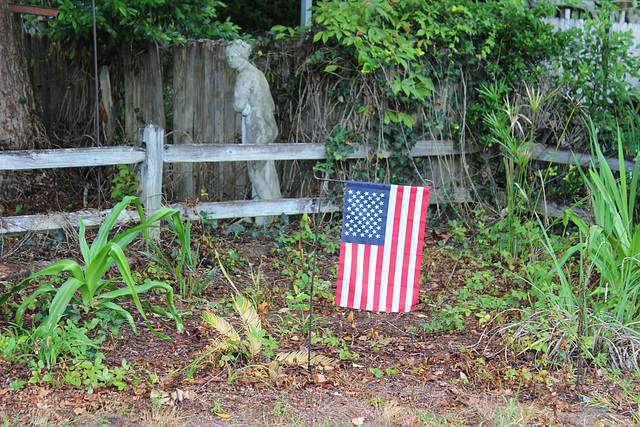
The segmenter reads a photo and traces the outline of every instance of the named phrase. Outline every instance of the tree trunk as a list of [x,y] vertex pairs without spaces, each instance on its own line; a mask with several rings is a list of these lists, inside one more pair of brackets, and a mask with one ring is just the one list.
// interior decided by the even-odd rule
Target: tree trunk
[[9,13],[7,0],[0,0],[0,148],[19,149],[33,148],[33,142],[35,125],[32,113],[34,106],[32,90],[28,76],[25,59],[21,49],[22,41],[20,15]]

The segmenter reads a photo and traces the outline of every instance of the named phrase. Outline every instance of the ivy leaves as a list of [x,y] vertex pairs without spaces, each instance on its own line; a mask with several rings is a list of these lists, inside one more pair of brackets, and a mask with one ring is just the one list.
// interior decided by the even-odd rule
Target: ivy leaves
[[[402,93],[409,98],[421,99],[428,95],[433,88],[433,83],[424,73],[424,67],[420,65],[418,59],[425,54],[417,39],[411,31],[410,15],[402,12],[397,1],[375,0],[365,1],[321,1],[314,9],[316,23],[321,29],[314,35],[313,42],[321,41],[326,44],[333,39],[343,46],[353,48],[361,73],[367,74],[383,68],[384,76],[394,94]],[[329,65],[325,71],[332,72],[339,68],[335,65]]]
[[[221,23],[217,19],[217,10],[225,5],[219,0],[168,1],[164,0],[96,0],[95,16],[99,39],[103,41],[106,37],[116,43],[124,42],[153,41],[168,45],[184,43],[188,38],[239,38],[239,28],[227,20]],[[47,20],[49,33],[56,39],[89,40],[91,36],[93,21],[91,2],[67,0],[54,0],[51,5],[59,10],[58,18]],[[39,4],[39,0],[24,0],[23,3]]]

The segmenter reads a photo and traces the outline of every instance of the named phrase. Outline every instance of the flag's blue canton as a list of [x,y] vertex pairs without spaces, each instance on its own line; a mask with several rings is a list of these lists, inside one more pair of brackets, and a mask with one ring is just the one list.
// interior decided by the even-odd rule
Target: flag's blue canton
[[379,184],[355,182],[347,182],[346,189],[342,233],[342,241],[346,243],[352,243],[384,246],[390,191],[390,184]]

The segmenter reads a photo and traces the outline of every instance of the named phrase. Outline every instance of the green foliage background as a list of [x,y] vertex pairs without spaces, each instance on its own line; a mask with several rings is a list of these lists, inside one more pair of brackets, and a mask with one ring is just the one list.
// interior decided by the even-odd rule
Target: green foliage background
[[[227,21],[221,23],[218,19],[218,10],[225,5],[217,0],[172,1],[160,0],[97,0],[95,15],[98,39],[102,43],[110,43],[151,41],[166,44],[184,43],[188,38],[234,38],[239,36],[237,27]],[[48,33],[59,41],[80,40],[92,40],[93,16],[91,2],[66,0],[51,0],[48,5],[59,10],[58,18],[48,19]],[[42,1],[34,0],[23,0],[22,3],[40,5]]]
[[234,0],[232,1],[226,1],[226,7],[219,9],[218,14],[221,21],[229,20],[240,27],[244,32],[249,33],[265,32],[276,25],[281,25],[294,27],[300,24],[300,14],[301,0]]

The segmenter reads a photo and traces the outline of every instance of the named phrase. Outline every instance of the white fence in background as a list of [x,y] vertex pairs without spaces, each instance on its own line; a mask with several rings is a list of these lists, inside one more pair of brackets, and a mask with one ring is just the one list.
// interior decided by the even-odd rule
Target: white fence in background
[[[20,170],[58,168],[107,166],[112,165],[142,163],[139,184],[139,192],[147,215],[161,206],[163,163],[254,161],[265,160],[320,160],[326,157],[326,149],[323,144],[299,143],[277,143],[265,145],[223,144],[198,144],[164,145],[164,130],[154,125],[150,125],[141,130],[141,139],[146,147],[109,147],[42,150],[0,151],[0,170]],[[217,219],[288,215],[317,212],[319,203],[321,212],[334,212],[341,209],[327,200],[310,197],[306,198],[265,200],[247,200],[205,203],[189,206],[182,204],[170,205],[194,221],[200,219],[199,212],[206,212],[208,218]],[[70,213],[57,213],[4,217],[0,218],[0,236],[30,232],[44,231],[79,226],[78,216],[89,227],[98,227],[108,212],[89,209]],[[591,163],[591,155],[536,145],[532,148],[532,158],[555,163],[587,165]],[[452,141],[418,141],[409,154],[414,157],[436,157],[462,154]],[[452,192],[432,190],[429,200],[430,204],[453,203],[473,201],[468,189],[459,188]],[[124,211],[120,217],[121,222],[140,221],[136,211]],[[360,148],[346,157],[353,159],[369,157],[369,153]],[[618,158],[608,158],[607,162],[613,170],[619,169]],[[550,213],[546,206],[544,212],[561,216],[563,209],[556,209]],[[625,170],[633,170],[634,162],[625,161]],[[392,152],[384,151],[378,154],[387,159]]]
[[[0,170],[17,170],[103,166],[142,163],[139,182],[139,194],[147,215],[161,206],[163,163],[223,162],[271,160],[325,160],[326,152],[325,144],[307,143],[277,143],[265,145],[223,144],[196,144],[164,145],[164,130],[154,125],[150,125],[141,130],[140,141],[144,142],[144,147],[107,147],[12,151],[0,151]],[[317,212],[319,198],[304,198],[268,200],[246,200],[223,202],[200,203],[194,206],[181,204],[171,205],[193,220],[200,219],[199,212],[206,212],[209,219],[221,219],[266,216],[290,215]],[[69,227],[79,227],[78,216],[89,227],[99,226],[107,212],[88,209],[70,213],[54,213],[6,217],[0,218],[0,236],[20,233],[51,230]],[[435,157],[461,154],[453,141],[418,141],[409,154],[415,157]],[[432,204],[470,201],[471,197],[466,189],[458,189],[451,192],[432,190],[430,200]],[[321,212],[336,212],[340,208],[323,199],[320,208]],[[139,220],[136,211],[123,212],[120,219],[124,222]],[[370,154],[362,149],[348,155],[347,158],[367,158]],[[378,154],[387,159],[392,152],[384,151]]]
[[[618,22],[612,23],[611,32],[618,32],[622,33],[630,31],[635,42],[633,47],[628,50],[629,54],[640,58],[640,24],[633,22],[625,22],[627,15],[627,11],[621,11]],[[561,18],[545,18],[544,21],[553,26],[556,31],[565,31],[570,29],[577,28],[584,30],[585,24],[588,21],[584,19],[575,19],[571,18],[571,9],[564,9],[564,16]],[[628,77],[628,81],[636,87],[640,87],[640,80]],[[628,17],[635,21],[640,20],[640,16],[636,13],[632,12],[633,15]]]

